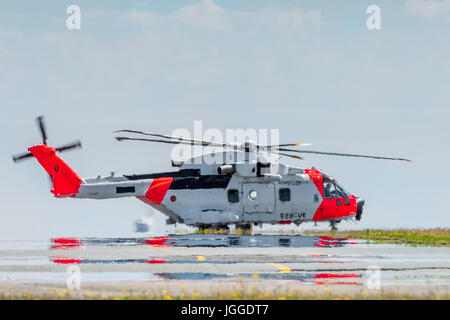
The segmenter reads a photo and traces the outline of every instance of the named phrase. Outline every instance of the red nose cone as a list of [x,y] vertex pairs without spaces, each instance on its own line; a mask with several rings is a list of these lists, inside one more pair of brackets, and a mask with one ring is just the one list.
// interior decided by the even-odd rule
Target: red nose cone
[[341,218],[356,215],[357,211],[357,205],[355,196],[347,196],[349,197],[335,198],[327,198],[323,200],[316,212],[312,220],[323,220]]

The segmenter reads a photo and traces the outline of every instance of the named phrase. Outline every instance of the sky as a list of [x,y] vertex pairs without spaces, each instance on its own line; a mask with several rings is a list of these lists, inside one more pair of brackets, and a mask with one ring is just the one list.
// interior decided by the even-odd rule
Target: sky
[[[94,177],[115,171],[119,174],[147,173],[170,170],[170,147],[163,145],[116,142],[112,131],[123,128],[169,133],[181,127],[193,131],[194,120],[203,121],[203,128],[280,129],[280,142],[310,142],[313,150],[407,157],[413,163],[307,155],[304,161],[282,159],[283,163],[308,168],[314,165],[334,177],[350,192],[366,199],[364,215],[359,223],[342,222],[340,228],[419,228],[450,227],[447,203],[450,196],[449,148],[450,88],[450,0],[360,1],[271,1],[267,0],[125,1],[20,1],[0,2],[0,140],[2,147],[0,162],[0,239],[30,239],[57,236],[124,236],[133,234],[133,221],[152,214],[159,230],[164,230],[163,217],[141,202],[132,198],[110,200],[58,199],[51,197],[47,176],[34,160],[13,164],[10,157],[41,141],[34,118],[42,114],[46,116],[49,145],[57,146],[80,138],[84,149],[65,153],[61,156],[81,177]],[[66,26],[67,6],[77,4],[81,10],[81,30],[69,30]],[[369,30],[366,25],[368,5],[378,5],[381,11],[381,30]]]

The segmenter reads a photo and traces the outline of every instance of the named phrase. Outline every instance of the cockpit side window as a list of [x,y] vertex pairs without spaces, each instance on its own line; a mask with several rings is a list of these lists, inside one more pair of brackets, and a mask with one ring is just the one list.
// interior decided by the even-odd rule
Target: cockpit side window
[[333,182],[329,181],[324,183],[324,198],[335,198],[336,192],[335,186]]
[[337,189],[341,195],[341,197],[346,197],[350,195],[349,193],[344,190],[344,188],[335,181],[335,185]]
[[331,178],[327,176],[323,176],[324,190],[324,198],[339,198],[348,196],[348,194],[336,181]]

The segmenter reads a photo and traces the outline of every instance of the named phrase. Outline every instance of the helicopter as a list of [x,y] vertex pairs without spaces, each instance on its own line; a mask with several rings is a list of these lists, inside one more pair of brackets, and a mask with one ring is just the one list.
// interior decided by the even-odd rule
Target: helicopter
[[108,177],[82,178],[56,154],[81,147],[81,142],[77,141],[55,148],[47,145],[47,135],[44,116],[36,118],[43,142],[28,148],[28,152],[13,156],[15,162],[34,157],[50,176],[52,187],[51,193],[57,198],[104,199],[134,197],[156,209],[167,216],[166,224],[181,223],[202,229],[209,228],[220,230],[228,230],[231,225],[244,230],[251,230],[253,225],[274,224],[292,224],[299,225],[304,222],[329,222],[333,231],[338,223],[347,219],[354,219],[359,221],[362,217],[365,200],[346,191],[338,181],[323,171],[315,168],[303,168],[290,166],[267,159],[267,153],[299,159],[304,159],[298,154],[314,154],[403,161],[412,162],[403,158],[292,149],[304,143],[294,143],[271,145],[263,145],[248,141],[241,143],[229,143],[195,139],[127,129],[114,131],[125,135],[115,137],[117,141],[135,141],[196,146],[207,146],[224,149],[217,156],[222,161],[205,161],[205,155],[201,154],[184,161],[172,161],[172,166],[179,170],[145,174],[116,175],[112,173]]

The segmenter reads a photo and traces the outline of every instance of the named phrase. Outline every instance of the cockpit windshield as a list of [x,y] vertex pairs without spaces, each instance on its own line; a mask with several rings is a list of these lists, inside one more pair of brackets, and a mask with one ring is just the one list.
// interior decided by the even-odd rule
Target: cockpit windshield
[[324,174],[323,175],[324,194],[324,198],[337,198],[346,197],[350,195],[348,192],[346,192],[344,188],[340,185],[332,178]]

